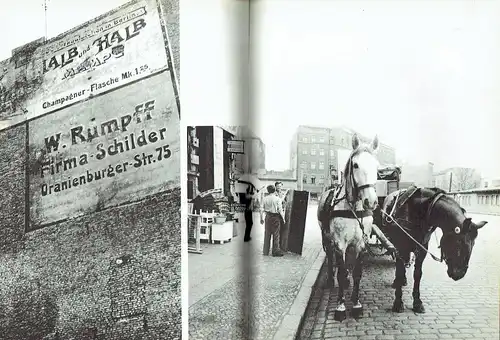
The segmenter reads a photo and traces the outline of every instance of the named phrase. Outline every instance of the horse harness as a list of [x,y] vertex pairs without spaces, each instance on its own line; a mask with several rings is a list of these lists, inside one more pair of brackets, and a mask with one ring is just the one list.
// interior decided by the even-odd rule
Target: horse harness
[[[409,228],[404,228],[398,223],[394,217],[407,202],[419,189],[417,186],[412,186],[407,189],[403,191],[398,192],[395,199],[390,213],[388,215],[382,208],[380,212],[386,216],[385,221],[388,223],[393,223],[398,227],[420,248],[429,254],[435,261],[442,262],[444,261],[442,250],[441,253],[441,257],[439,258],[433,254],[412,236],[411,236],[407,230]],[[445,196],[441,191],[432,198],[426,212],[425,217],[424,224],[421,220],[420,225],[421,226],[425,224],[430,226],[426,233],[432,233],[436,230],[435,226],[430,225],[430,219],[433,209],[435,205],[441,198]],[[410,221],[406,220],[406,222],[413,223]]]
[[[346,193],[343,197],[339,198],[341,192],[344,187],[344,184],[338,187],[336,195],[331,192],[326,199],[325,206],[328,211],[328,215],[324,217],[327,221],[334,218],[345,218],[356,219],[361,229],[363,239],[367,244],[369,240],[364,231],[363,222],[363,218],[373,216],[373,212],[367,210],[355,211],[351,203],[348,198]],[[358,186],[356,182],[352,170],[349,175],[354,190],[353,197],[355,203],[357,200],[359,191],[366,188],[375,188],[375,184],[366,184]],[[344,199],[345,199],[350,210],[334,210],[334,207]],[[352,159],[350,159],[348,167],[353,168]],[[372,256],[376,255],[368,249]],[[322,233],[326,233],[325,232],[322,228]],[[324,223],[323,225],[328,225],[328,223]]]

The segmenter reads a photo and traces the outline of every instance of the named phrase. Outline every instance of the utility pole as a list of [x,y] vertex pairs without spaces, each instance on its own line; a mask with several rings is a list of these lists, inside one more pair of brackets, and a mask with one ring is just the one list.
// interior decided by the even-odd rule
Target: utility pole
[[47,25],[48,21],[47,16],[47,2],[50,0],[44,0],[44,13],[45,19],[44,17],[45,25],[45,39],[48,39],[47,32]]
[[303,191],[303,170],[301,169],[299,173],[300,173],[300,178],[299,176],[300,184],[301,191]]
[[452,186],[453,174],[454,173],[450,172],[450,176],[449,187],[449,192],[453,191],[452,190]]

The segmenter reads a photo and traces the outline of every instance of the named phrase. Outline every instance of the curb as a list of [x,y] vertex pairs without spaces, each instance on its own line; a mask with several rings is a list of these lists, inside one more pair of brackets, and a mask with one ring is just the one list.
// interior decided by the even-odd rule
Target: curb
[[308,305],[313,291],[317,284],[320,272],[326,256],[322,248],[320,248],[317,256],[313,264],[307,273],[297,294],[292,305],[287,313],[282,320],[278,329],[275,333],[272,339],[275,340],[288,340],[295,339],[300,329]]

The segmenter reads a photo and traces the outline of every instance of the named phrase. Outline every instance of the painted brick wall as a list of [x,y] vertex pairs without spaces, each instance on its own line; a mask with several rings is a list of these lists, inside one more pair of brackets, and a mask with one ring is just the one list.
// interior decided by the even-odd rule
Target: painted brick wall
[[94,213],[25,234],[24,229],[25,211],[25,125],[0,132],[0,237],[0,333],[3,339],[41,339],[52,333],[47,339],[180,339],[181,309],[180,288],[180,188],[140,202]]

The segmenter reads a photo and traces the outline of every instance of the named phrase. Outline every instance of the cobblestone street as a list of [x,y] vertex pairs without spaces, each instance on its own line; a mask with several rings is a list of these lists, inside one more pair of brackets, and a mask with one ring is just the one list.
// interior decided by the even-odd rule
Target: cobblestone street
[[[277,330],[284,316],[289,310],[307,273],[321,250],[321,237],[315,215],[317,206],[309,205],[302,257],[289,253],[280,258],[262,256],[263,226],[258,224],[258,213],[254,217],[254,226],[252,232],[252,241],[247,244],[242,240],[243,230],[239,230],[239,235],[229,243],[221,245],[202,244],[203,254],[189,254],[189,339],[271,339]],[[243,320],[242,306],[246,300],[250,303],[251,316],[250,323],[254,333],[250,335],[241,334],[241,324]],[[251,263],[252,280],[248,283],[243,272],[247,263]],[[253,296],[245,296],[244,285],[249,285]]]
[[[428,255],[424,263],[421,294],[426,310],[426,314],[416,314],[411,311],[412,302],[413,266],[407,270],[408,285],[403,289],[403,299],[406,309],[404,313],[398,314],[391,311],[395,291],[390,286],[394,278],[394,264],[388,257],[368,258],[365,264],[360,291],[360,299],[364,307],[364,316],[357,321],[349,317],[351,286],[347,291],[346,297],[348,312],[348,319],[341,323],[333,320],[336,305],[337,281],[333,289],[325,288],[326,280],[326,266],[321,271],[319,283],[311,298],[300,334],[299,339],[388,340],[437,339],[471,339],[494,340],[499,339],[499,279],[500,257],[500,216],[469,214],[473,221],[490,221],[479,233],[472,255],[468,272],[464,278],[456,282],[448,277],[444,265],[434,261]],[[439,255],[434,235],[428,250]]]

